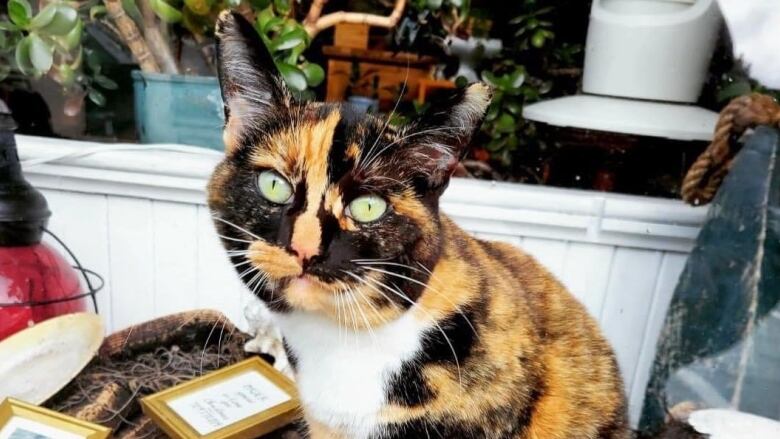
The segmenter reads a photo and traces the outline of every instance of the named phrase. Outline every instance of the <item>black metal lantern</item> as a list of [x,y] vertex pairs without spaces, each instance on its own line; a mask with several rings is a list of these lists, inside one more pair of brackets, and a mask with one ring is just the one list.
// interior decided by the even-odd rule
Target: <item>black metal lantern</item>
[[[86,310],[89,296],[97,313],[95,294],[103,287],[103,279],[96,273],[82,267],[78,260],[62,241],[45,228],[51,214],[44,196],[25,179],[20,164],[14,136],[15,123],[5,104],[0,100],[0,340],[37,322],[56,316]],[[55,249],[41,241],[44,233],[49,234],[63,247],[76,264],[72,266]],[[83,277],[86,289],[80,281],[79,274]],[[97,280],[98,286],[93,285],[93,279]]]

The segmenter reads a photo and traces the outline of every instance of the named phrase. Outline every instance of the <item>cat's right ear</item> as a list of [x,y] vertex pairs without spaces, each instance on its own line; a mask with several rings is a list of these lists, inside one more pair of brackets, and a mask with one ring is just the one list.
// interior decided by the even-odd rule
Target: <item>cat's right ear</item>
[[291,105],[291,96],[268,51],[254,27],[240,14],[226,10],[219,15],[215,32],[218,75],[224,104],[225,124],[223,135],[226,153],[236,149],[272,118],[276,117]]

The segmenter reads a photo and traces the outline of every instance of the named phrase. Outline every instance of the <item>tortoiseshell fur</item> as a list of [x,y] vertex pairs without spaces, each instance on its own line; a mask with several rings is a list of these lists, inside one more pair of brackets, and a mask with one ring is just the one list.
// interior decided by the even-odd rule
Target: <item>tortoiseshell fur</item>
[[[404,128],[396,128],[373,116],[359,114],[340,104],[298,103],[291,98],[253,28],[237,14],[222,14],[217,29],[220,75],[227,121],[225,129],[226,157],[216,169],[209,185],[209,204],[225,247],[247,286],[268,305],[282,331],[296,376],[308,432],[312,438],[453,438],[616,439],[628,438],[623,390],[614,355],[587,312],[546,269],[529,256],[510,245],[479,240],[466,233],[439,211],[439,198],[490,101],[490,90],[480,83],[469,86]],[[262,197],[257,186],[257,174],[271,168],[288,180],[295,192],[288,204],[273,204]],[[351,200],[368,193],[387,199],[388,211],[375,222],[358,223],[345,212]]]

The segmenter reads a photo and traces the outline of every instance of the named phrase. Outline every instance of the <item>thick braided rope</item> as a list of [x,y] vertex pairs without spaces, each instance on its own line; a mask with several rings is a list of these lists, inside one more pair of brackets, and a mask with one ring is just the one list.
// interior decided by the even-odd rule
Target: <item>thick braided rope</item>
[[719,187],[729,170],[733,157],[737,154],[736,140],[748,129],[760,125],[780,126],[780,105],[770,96],[755,93],[750,95],[742,96],[734,99],[721,111],[712,142],[708,147],[697,159],[688,171],[683,181],[681,191],[682,198],[690,204],[695,205],[706,204],[713,199]]

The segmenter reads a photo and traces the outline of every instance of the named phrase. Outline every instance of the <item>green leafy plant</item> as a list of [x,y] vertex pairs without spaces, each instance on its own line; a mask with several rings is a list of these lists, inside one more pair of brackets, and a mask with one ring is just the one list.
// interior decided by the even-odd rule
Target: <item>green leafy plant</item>
[[[304,53],[311,41],[302,23],[296,20],[292,0],[254,0],[247,2],[240,0],[136,0],[146,1],[159,19],[166,23],[184,28],[199,42],[212,35],[218,14],[224,9],[242,9],[249,12],[255,17],[254,25],[273,57],[280,72],[291,89],[301,97],[313,99],[313,93],[309,88],[318,86],[324,79],[325,73],[322,67],[305,59]],[[126,3],[135,3],[135,0],[125,0],[125,10],[131,10]]]
[[482,67],[481,79],[493,87],[495,91],[478,139],[480,148],[488,153],[477,150],[475,157],[485,159],[490,159],[505,167],[511,167],[519,148],[539,147],[534,124],[522,118],[523,105],[535,102],[553,90],[556,78],[547,76],[549,72],[562,67],[570,67],[579,61],[577,56],[582,50],[582,45],[563,42],[556,44],[556,37],[552,19],[548,16],[556,10],[550,1],[525,0],[522,5],[520,13],[510,21],[504,41],[504,50],[498,58]]
[[[45,75],[62,85],[66,93],[86,95],[98,105],[103,105],[106,100],[98,88],[114,89],[118,86],[113,80],[101,74],[99,63],[91,61],[91,53],[82,46],[85,12],[79,6],[89,7],[89,5],[56,0],[46,3],[36,14],[27,0],[9,0],[8,5],[8,19],[0,19],[0,80],[13,75],[18,79],[27,78],[38,79]],[[86,70],[84,65],[85,58],[87,62]]]
[[301,97],[313,99],[314,95],[309,88],[318,86],[324,79],[325,73],[322,67],[307,60],[304,56],[304,52],[311,42],[309,36],[301,22],[295,20],[289,0],[274,0],[260,3],[268,3],[257,15],[255,27],[272,55],[279,70],[289,87]]

